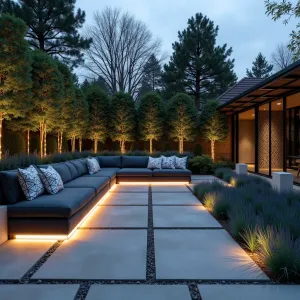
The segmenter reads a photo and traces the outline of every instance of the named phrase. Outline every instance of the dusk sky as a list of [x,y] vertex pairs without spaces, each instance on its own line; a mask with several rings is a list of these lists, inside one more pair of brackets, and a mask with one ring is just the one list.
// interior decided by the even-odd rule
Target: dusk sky
[[[217,40],[217,44],[222,45],[225,43],[234,49],[232,56],[235,60],[235,71],[239,79],[243,78],[246,72],[246,68],[251,68],[252,62],[260,51],[270,60],[271,54],[275,49],[277,44],[289,42],[289,33],[296,28],[296,21],[292,19],[288,25],[284,25],[281,20],[274,22],[271,18],[265,14],[264,0],[152,0],[77,0],[77,6],[86,11],[86,24],[92,24],[93,20],[93,15],[96,10],[100,11],[108,6],[120,8],[124,11],[131,13],[138,19],[144,22],[152,32],[153,36],[162,40],[162,53],[167,54],[167,59],[172,53],[172,43],[177,40],[177,33],[187,27],[187,19],[199,12],[205,15],[212,20],[215,24],[219,26],[219,34]],[[83,74],[78,69],[78,75]]]

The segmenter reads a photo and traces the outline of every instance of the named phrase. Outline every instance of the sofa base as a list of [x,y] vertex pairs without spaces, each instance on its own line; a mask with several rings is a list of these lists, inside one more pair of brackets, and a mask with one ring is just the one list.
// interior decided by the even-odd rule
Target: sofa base
[[127,183],[125,182],[130,182],[134,183],[135,182],[150,182],[148,183],[155,182],[161,182],[170,183],[174,182],[189,183],[191,182],[191,177],[189,176],[183,176],[185,177],[179,176],[174,176],[170,177],[158,176],[154,177],[154,176],[129,176],[117,176],[117,183],[123,183],[121,182]]
[[108,183],[89,203],[86,204],[86,205],[70,218],[8,218],[8,233],[10,237],[15,237],[19,235],[25,236],[26,235],[43,235],[68,236],[73,230],[77,228],[79,224],[102,198],[108,191],[110,187]]

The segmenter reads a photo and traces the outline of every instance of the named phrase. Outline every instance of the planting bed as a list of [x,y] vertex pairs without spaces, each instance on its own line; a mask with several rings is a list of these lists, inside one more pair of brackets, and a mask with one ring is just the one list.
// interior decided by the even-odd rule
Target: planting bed
[[269,182],[262,178],[250,175],[238,176],[229,169],[224,168],[217,169],[215,175],[219,178],[224,180],[224,183],[217,182],[197,184],[194,188],[194,193],[210,212],[223,226],[231,235],[248,253],[251,257],[267,274],[273,280],[279,282],[293,282],[300,283],[300,193],[294,191],[283,193],[279,193],[272,188]]

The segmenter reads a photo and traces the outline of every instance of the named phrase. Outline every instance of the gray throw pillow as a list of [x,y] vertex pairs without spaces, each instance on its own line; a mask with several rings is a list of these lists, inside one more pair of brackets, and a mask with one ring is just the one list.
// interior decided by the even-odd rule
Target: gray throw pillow
[[42,181],[48,193],[52,194],[56,194],[57,193],[64,188],[63,182],[61,177],[57,171],[51,166],[46,167],[48,168],[40,168],[40,170],[39,174]]
[[26,169],[18,169],[18,180],[22,189],[23,192],[27,200],[33,200],[39,196],[40,195],[44,193],[45,189],[42,182],[36,169],[32,164],[31,166]]
[[162,169],[175,169],[175,156],[168,157],[162,156],[161,155],[162,161]]
[[162,161],[160,157],[158,158],[154,158],[149,156],[148,164],[147,168],[150,169],[161,169],[161,161]]
[[178,158],[180,157],[175,157],[175,168],[178,169],[186,169],[187,161],[187,157]]

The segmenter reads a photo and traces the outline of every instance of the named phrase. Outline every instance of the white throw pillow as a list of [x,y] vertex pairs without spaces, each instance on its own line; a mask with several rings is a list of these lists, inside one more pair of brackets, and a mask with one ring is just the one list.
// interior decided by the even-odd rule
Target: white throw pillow
[[45,189],[42,182],[36,169],[32,164],[31,166],[26,169],[18,169],[18,180],[21,186],[23,192],[27,200],[33,200],[39,196],[40,195],[44,193]]
[[178,158],[180,157],[175,157],[175,168],[178,169],[186,169],[187,161],[187,157]]
[[52,194],[56,194],[57,193],[64,188],[63,182],[60,175],[52,166],[48,166],[47,168],[40,168],[40,170],[39,174],[42,181],[48,193]]
[[90,174],[94,174],[98,172],[99,170],[100,172],[100,166],[96,158],[87,158],[87,165],[89,173]]
[[148,164],[147,168],[150,169],[161,169],[162,161],[163,160],[159,157],[160,158],[154,158],[149,156]]
[[162,161],[162,169],[175,169],[175,156],[168,157],[162,156],[161,155]]

